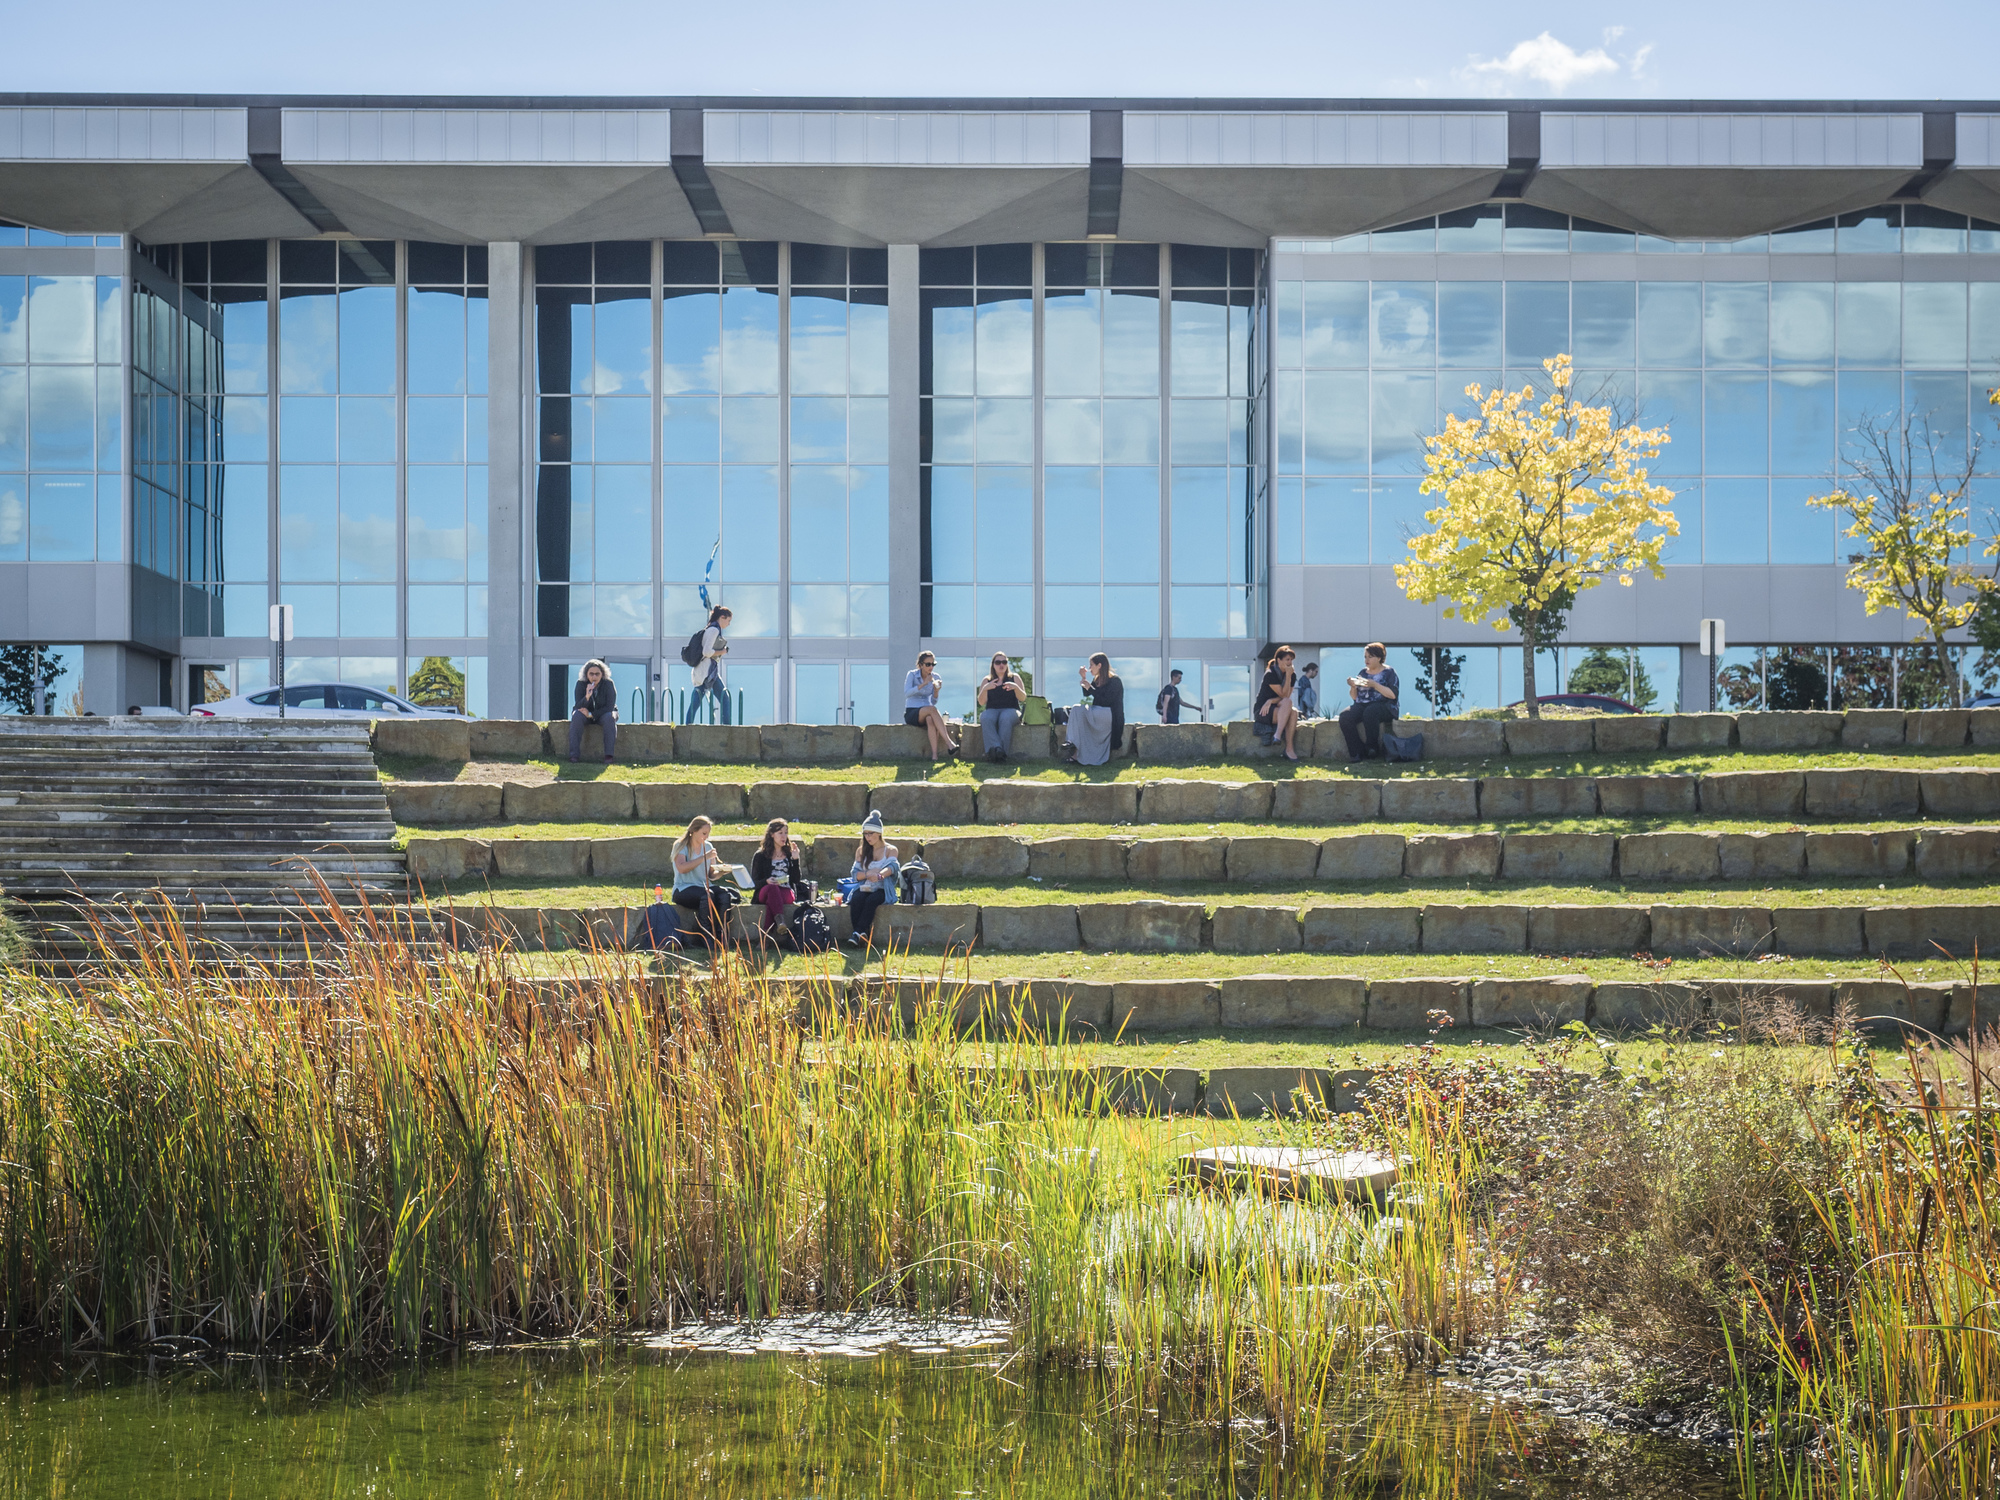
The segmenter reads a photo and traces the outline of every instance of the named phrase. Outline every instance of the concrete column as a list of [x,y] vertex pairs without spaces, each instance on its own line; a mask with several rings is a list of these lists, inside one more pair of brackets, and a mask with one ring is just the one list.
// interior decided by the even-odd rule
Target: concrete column
[[855,703],[859,722],[901,722],[901,679],[920,648],[921,628],[920,356],[919,249],[913,245],[888,246],[889,396],[889,575],[890,583],[888,700],[878,704]]
[[524,548],[525,408],[523,400],[526,325],[522,246],[518,241],[489,244],[488,471],[488,714],[497,719],[518,719],[533,713],[529,684],[532,666],[533,618],[527,604],[532,592]]

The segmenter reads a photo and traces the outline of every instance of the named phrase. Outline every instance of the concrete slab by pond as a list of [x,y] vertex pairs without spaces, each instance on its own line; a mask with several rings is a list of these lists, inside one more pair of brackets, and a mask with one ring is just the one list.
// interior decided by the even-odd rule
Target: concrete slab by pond
[[1363,1197],[1384,1195],[1397,1181],[1397,1166],[1391,1159],[1375,1154],[1289,1147],[1223,1146],[1189,1152],[1176,1160],[1176,1174],[1207,1185],[1292,1196]]

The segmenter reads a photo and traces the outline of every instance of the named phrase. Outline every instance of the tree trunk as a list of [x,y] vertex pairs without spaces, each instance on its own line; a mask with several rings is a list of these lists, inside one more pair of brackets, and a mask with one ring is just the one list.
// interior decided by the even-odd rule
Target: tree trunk
[[1523,651],[1524,655],[1524,694],[1528,718],[1538,720],[1540,716],[1536,678],[1536,649],[1534,638],[1538,632],[1531,630],[1524,633]]

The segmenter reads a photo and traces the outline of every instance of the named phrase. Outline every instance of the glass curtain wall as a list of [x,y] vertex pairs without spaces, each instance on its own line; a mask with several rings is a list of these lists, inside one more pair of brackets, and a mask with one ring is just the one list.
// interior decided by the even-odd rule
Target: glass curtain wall
[[[484,712],[486,692],[486,249],[419,242],[313,240],[208,242],[146,247],[144,257],[178,284],[169,292],[147,280],[135,300],[135,379],[157,404],[165,382],[147,373],[151,302],[184,309],[178,353],[181,419],[173,438],[185,502],[172,510],[182,531],[176,562],[185,583],[182,625],[191,655],[220,662],[212,689],[255,687],[269,671],[248,651],[265,637],[269,602],[293,604],[297,639],[287,653],[289,676],[338,678],[413,696],[426,704]],[[168,452],[148,405],[135,401],[135,474],[140,562],[151,534],[148,492],[167,493],[141,450]]]
[[[1135,651],[1134,641],[1246,639],[1263,625],[1252,581],[1260,560],[1262,456],[1255,434],[1262,391],[1260,253],[1198,246],[1053,243],[923,251],[920,257],[920,342],[923,635],[1033,657],[1039,645],[1050,692],[1066,692],[1070,668],[1101,642],[1123,642],[1117,667],[1148,706],[1160,680],[1161,646]],[[1241,662],[1219,664],[1228,696]],[[1041,493],[1039,557],[1036,549],[1037,483]]]
[[[1570,352],[1582,394],[1622,402],[1647,424],[1669,427],[1672,438],[1652,471],[1677,490],[1680,531],[1666,551],[1669,564],[1834,564],[1840,555],[1833,517],[1804,503],[1861,451],[1863,428],[1918,420],[1937,438],[1941,467],[1955,469],[1975,428],[1984,440],[1974,510],[1983,532],[1999,499],[2000,443],[1984,394],[2000,364],[2000,282],[1936,277],[1947,262],[1927,261],[1923,279],[1858,279],[1865,267],[1824,280],[1791,280],[1785,257],[1798,252],[1926,255],[2000,246],[2000,232],[1950,215],[1888,207],[1725,246],[1655,240],[1526,207],[1489,205],[1341,242],[1280,242],[1288,246],[1436,251],[1442,268],[1456,250],[1504,250],[1500,278],[1405,281],[1287,277],[1276,285],[1277,444],[1280,478],[1276,562],[1393,564],[1422,522],[1420,437],[1469,407],[1465,384],[1541,383],[1540,360]],[[1634,252],[1622,276],[1574,281],[1536,274],[1535,256],[1555,252]],[[1678,252],[1769,256],[1741,278],[1705,263],[1703,279],[1662,279],[1648,271],[1651,255]]]
[[[124,316],[123,277],[85,275],[0,275],[0,561],[120,561],[124,557],[122,364]],[[174,427],[179,421],[171,408],[186,381],[170,353],[164,355],[147,344],[147,375],[169,406],[161,415]],[[12,236],[0,229],[0,245],[92,243],[93,236],[55,236],[10,225]],[[157,558],[149,541],[143,561],[172,576],[176,541],[170,508],[162,507],[166,528]],[[159,327],[172,340],[177,309],[161,314]]]

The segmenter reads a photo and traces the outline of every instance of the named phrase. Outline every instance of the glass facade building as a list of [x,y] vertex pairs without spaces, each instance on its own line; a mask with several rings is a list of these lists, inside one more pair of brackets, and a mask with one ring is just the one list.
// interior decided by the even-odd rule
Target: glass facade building
[[[1729,621],[1717,697],[1736,708],[1936,702],[1951,671],[1990,686],[2000,663],[1916,651],[1904,619],[1862,613],[1830,514],[1814,508],[1870,428],[1916,421],[1948,473],[1967,468],[1981,543],[2000,504],[2000,236],[2000,109],[1747,107],[1729,116],[1635,103],[1585,111],[983,106],[931,109],[466,106],[443,100],[367,109],[216,102],[163,109],[0,105],[0,641],[58,648],[64,706],[190,705],[268,680],[267,606],[294,606],[289,667],[505,717],[560,714],[580,661],[611,661],[628,718],[681,718],[692,685],[678,652],[713,600],[734,610],[728,690],[748,722],[877,722],[899,718],[901,675],[918,648],[936,651],[956,711],[994,649],[1022,658],[1053,691],[1096,649],[1114,656],[1140,718],[1168,669],[1214,718],[1246,713],[1257,650],[1275,640],[1325,655],[1336,679],[1360,642],[1387,640],[1419,698],[1438,711],[1512,701],[1521,685],[1512,638],[1403,598],[1392,569],[1423,520],[1422,442],[1479,387],[1544,383],[1543,360],[1570,354],[1579,388],[1671,433],[1654,473],[1677,493],[1665,578],[1584,594],[1548,666],[1559,681],[1658,707],[1706,703],[1707,670],[1691,647],[1701,617]],[[158,174],[157,203],[137,209],[93,173]],[[227,201],[178,186],[193,161],[237,184]]]

